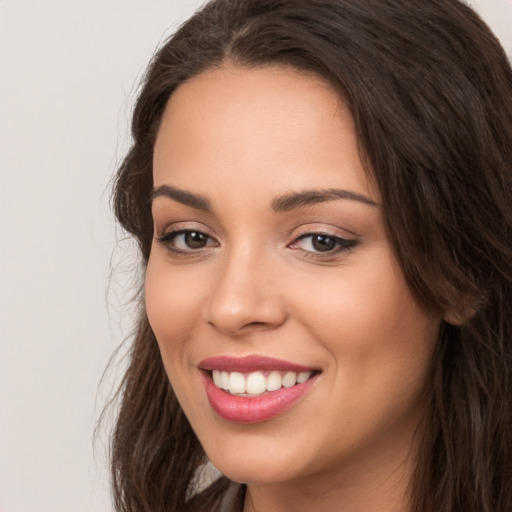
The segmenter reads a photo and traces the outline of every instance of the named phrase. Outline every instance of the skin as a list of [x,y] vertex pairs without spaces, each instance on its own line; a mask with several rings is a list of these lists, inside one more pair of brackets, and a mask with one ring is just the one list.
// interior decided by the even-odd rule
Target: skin
[[[229,65],[201,74],[177,89],[166,107],[154,150],[154,189],[167,185],[208,199],[211,211],[159,194],[151,204],[156,232],[146,274],[146,303],[149,320],[158,341],[165,368],[182,407],[205,450],[216,467],[234,481],[248,483],[244,511],[409,511],[407,488],[414,461],[414,435],[426,410],[425,387],[441,319],[421,308],[411,294],[388,240],[378,193],[360,160],[352,115],[337,93],[325,82],[289,68],[273,66],[248,69]],[[263,355],[317,368],[322,371],[311,390],[286,412],[267,421],[242,425],[219,418],[208,403],[198,364],[204,357]],[[275,213],[270,206],[276,197],[304,191],[342,189],[367,199],[330,198]],[[192,249],[183,235],[163,243],[159,238],[178,228],[205,232],[205,247]],[[352,247],[336,244],[332,251],[318,252],[309,235],[319,233],[351,241]]]

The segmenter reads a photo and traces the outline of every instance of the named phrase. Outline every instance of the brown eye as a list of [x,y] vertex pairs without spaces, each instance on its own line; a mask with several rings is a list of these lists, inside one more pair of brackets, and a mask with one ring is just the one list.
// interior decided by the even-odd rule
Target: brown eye
[[158,240],[172,250],[177,252],[181,252],[185,253],[200,250],[204,248],[210,247],[218,245],[214,238],[203,232],[194,230],[180,230],[176,231],[172,231],[165,234],[161,237]]
[[318,234],[311,237],[311,244],[314,249],[319,252],[326,252],[331,251],[336,248],[337,244],[338,244],[337,240],[333,237],[325,235]]
[[290,247],[294,249],[300,249],[312,255],[318,255],[325,254],[326,256],[336,254],[350,249],[356,245],[356,240],[349,240],[325,233],[311,233],[299,237]]
[[206,234],[196,231],[190,231],[185,233],[184,234],[184,242],[187,247],[191,249],[198,249],[202,248],[206,246],[209,238]]

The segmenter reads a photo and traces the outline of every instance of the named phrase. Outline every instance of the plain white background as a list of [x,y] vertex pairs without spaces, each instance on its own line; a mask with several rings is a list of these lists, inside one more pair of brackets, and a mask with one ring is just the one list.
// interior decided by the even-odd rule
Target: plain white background
[[[129,118],[138,80],[155,47],[203,2],[198,0],[0,0],[0,512],[111,512],[106,461],[101,436],[93,454],[93,429],[111,386],[111,377],[98,387],[109,357],[131,326],[130,310],[121,306],[130,296],[121,292],[129,281],[131,264],[129,247],[117,242],[123,235],[117,232],[109,209],[109,179],[128,146]],[[509,55],[512,55],[512,0],[479,0],[472,3],[499,35]],[[118,268],[109,293],[107,289],[112,264]]]

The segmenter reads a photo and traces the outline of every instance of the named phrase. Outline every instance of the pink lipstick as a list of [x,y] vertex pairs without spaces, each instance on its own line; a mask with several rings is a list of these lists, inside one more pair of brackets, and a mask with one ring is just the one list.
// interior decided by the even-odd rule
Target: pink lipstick
[[220,356],[204,359],[198,366],[203,372],[203,380],[208,399],[215,412],[224,419],[239,423],[254,423],[268,420],[283,413],[307,393],[314,384],[320,372],[315,368],[261,356],[251,356],[239,358],[230,356]]

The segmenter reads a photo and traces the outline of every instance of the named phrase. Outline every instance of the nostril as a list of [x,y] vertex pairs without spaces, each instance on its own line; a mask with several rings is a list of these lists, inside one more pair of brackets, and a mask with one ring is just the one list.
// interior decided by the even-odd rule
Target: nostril
[[275,327],[275,325],[271,323],[261,322],[257,321],[259,322],[252,322],[248,323],[241,327],[238,331],[239,334],[242,334],[250,332],[258,332],[267,330],[271,329]]
[[230,336],[237,336],[247,333],[268,330],[282,325],[287,318],[286,310],[281,302],[265,290],[244,287],[243,291],[230,289],[236,286],[231,283],[231,288],[225,283],[216,289],[204,311],[203,317],[210,326],[223,333]]

